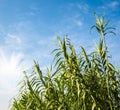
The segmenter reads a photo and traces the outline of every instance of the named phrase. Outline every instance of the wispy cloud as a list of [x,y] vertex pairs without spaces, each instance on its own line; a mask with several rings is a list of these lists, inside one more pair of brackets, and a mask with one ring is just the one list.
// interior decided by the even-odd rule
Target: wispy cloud
[[84,11],[88,11],[89,9],[89,5],[85,3],[79,3],[75,4],[76,6],[77,7],[81,10]]
[[[74,30],[80,30],[82,27],[84,23],[84,19],[80,14],[77,13],[67,16],[66,15],[59,26],[59,30],[58,28],[57,31],[60,30],[61,30],[62,35],[67,33],[68,34],[75,32]],[[65,28],[62,28],[63,27]]]
[[6,37],[5,38],[5,43],[8,44],[17,44],[18,45],[22,43],[22,39],[18,36],[13,34],[8,33]]
[[78,3],[69,3],[68,8],[71,9],[69,8],[74,8],[75,9],[76,8],[84,12],[88,11],[89,9],[89,5],[87,3],[79,2],[80,3],[76,2]]
[[115,7],[119,6],[119,2],[117,1],[113,1],[107,4],[109,5],[106,5],[110,8],[117,8]]
[[106,9],[106,11],[110,11],[107,9],[113,9],[111,10],[117,9],[120,4],[120,2],[114,0],[112,1],[107,1],[109,2],[102,1],[105,2],[104,5],[103,5],[97,8],[100,9],[98,8],[102,9]]
[[76,25],[80,27],[81,26],[83,25],[83,22],[79,20],[75,20]]
[[27,13],[27,15],[35,16],[36,15],[40,14],[39,6],[36,4],[31,4],[30,8],[30,12]]

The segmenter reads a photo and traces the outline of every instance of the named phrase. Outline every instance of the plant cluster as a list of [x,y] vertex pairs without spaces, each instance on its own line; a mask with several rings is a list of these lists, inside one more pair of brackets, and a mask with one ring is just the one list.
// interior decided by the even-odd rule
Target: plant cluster
[[25,73],[25,77],[22,83],[18,97],[14,99],[13,104],[11,110],[120,110],[120,73],[118,69],[113,65],[110,63],[109,58],[107,47],[105,42],[105,38],[106,34],[111,33],[113,33],[114,28],[106,26],[109,24],[109,21],[105,22],[103,15],[100,19],[95,13],[96,19],[96,24],[91,28],[96,28],[102,37],[101,38],[98,46],[96,50],[97,51],[92,52],[88,55],[86,51],[82,46],[81,49],[82,51],[78,54],[77,54],[75,49],[68,38],[67,37],[62,39],[58,37],[59,44],[58,48],[54,49],[53,52],[55,54],[54,61],[54,65],[44,73],[41,70],[39,64],[35,62],[32,74],[29,74]]

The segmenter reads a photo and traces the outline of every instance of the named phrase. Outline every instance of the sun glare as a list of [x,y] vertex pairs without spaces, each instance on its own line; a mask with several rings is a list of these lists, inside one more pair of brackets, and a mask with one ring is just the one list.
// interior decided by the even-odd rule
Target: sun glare
[[22,70],[22,55],[20,54],[17,55],[13,53],[10,55],[5,54],[4,52],[0,52],[0,87],[2,87],[2,89],[9,89],[9,87],[11,88],[14,84],[14,82],[18,80],[20,76],[20,74]]
[[3,51],[0,50],[0,95],[1,99],[0,100],[0,104],[2,104],[2,108],[0,106],[0,110],[2,109],[6,110],[8,106],[6,105],[9,105],[9,102],[12,97],[15,96],[18,89],[17,90],[17,85],[20,80],[21,80],[22,76],[23,61],[22,63],[23,55],[21,54],[16,54],[14,53],[8,54]]

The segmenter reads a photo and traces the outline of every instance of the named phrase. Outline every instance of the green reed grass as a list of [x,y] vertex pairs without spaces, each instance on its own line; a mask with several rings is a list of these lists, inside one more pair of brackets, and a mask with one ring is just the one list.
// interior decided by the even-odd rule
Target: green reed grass
[[11,110],[120,110],[120,73],[118,69],[113,65],[111,63],[109,60],[109,55],[105,41],[105,36],[110,33],[113,33],[114,28],[106,26],[109,24],[109,21],[105,22],[103,15],[100,19],[95,13],[96,21],[96,25],[93,25],[92,28],[96,28],[98,32],[99,32],[101,36],[99,44],[96,50],[97,51],[92,52],[88,55],[84,47],[80,47],[82,51],[78,54],[77,54],[75,49],[68,38],[66,37],[62,39],[59,36],[58,39],[59,46],[55,49],[53,51],[54,56],[55,54],[54,61],[54,65],[47,69],[45,74],[42,72],[38,63],[39,62],[34,62],[34,67],[32,72],[29,76],[26,72],[23,82],[21,84],[20,92],[18,93],[18,97],[14,98],[13,104]]

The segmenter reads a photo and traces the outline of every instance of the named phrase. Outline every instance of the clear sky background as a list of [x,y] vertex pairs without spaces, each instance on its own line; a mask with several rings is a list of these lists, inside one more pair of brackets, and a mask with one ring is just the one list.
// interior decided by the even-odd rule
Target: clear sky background
[[105,20],[111,20],[110,26],[116,27],[116,36],[110,36],[106,37],[107,41],[107,45],[109,46],[109,52],[112,56],[112,62],[116,65],[120,67],[120,0],[0,0],[0,110],[7,110],[8,105],[11,98],[16,95],[17,87],[16,87],[18,83],[22,77],[22,71],[27,70],[33,66],[33,60],[38,60],[42,69],[48,66],[52,63],[51,52],[55,47],[53,43],[56,43],[56,36],[64,37],[67,34],[71,41],[75,46],[78,51],[80,50],[79,46],[84,46],[88,52],[95,49],[95,45],[98,41],[100,37],[95,31],[90,32],[90,28],[95,22],[94,11],[99,15],[105,14]]

